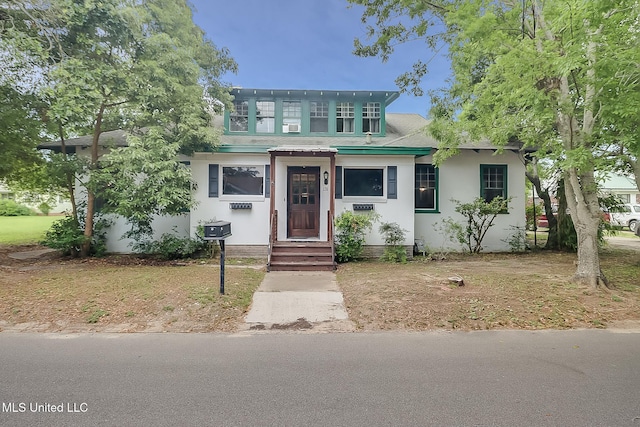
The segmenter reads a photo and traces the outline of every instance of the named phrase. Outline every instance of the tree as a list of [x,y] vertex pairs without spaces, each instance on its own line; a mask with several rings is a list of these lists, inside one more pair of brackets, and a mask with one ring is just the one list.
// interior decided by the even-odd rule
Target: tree
[[[453,73],[450,86],[438,93],[431,93],[432,101],[430,132],[442,142],[435,161],[441,162],[456,152],[460,141],[487,138],[501,148],[513,142],[537,148],[537,157],[551,160],[562,173],[567,201],[578,239],[578,262],[574,280],[596,287],[607,282],[600,268],[597,239],[601,216],[595,172],[611,168],[610,149],[614,143],[637,154],[637,130],[633,134],[627,120],[636,114],[640,93],[640,60],[638,47],[640,3],[634,0],[569,0],[562,2],[546,2],[535,0],[516,1],[444,0],[395,2],[388,0],[349,0],[354,3],[367,5],[362,20],[376,19],[376,27],[369,27],[370,45],[356,41],[356,54],[388,57],[396,43],[416,38],[424,39],[432,49],[446,43]],[[426,67],[415,66],[413,71],[399,80],[402,89],[409,90],[417,85],[426,72]]]
[[[212,113],[230,101],[230,95],[219,79],[226,71],[236,71],[236,65],[226,49],[219,49],[204,36],[204,32],[193,23],[192,12],[186,0],[54,0],[46,2],[16,0],[13,7],[3,8],[2,13],[24,23],[17,28],[36,28],[36,31],[21,31],[12,40],[15,46],[24,47],[20,40],[28,38],[39,42],[29,55],[45,52],[38,66],[44,85],[42,96],[46,103],[46,119],[56,131],[56,138],[62,142],[74,135],[91,135],[90,156],[84,168],[68,182],[74,187],[79,184],[86,197],[83,255],[88,254],[93,233],[97,199],[106,199],[106,210],[126,216],[136,232],[149,233],[151,214],[171,214],[189,207],[192,199],[185,195],[185,174],[178,162],[178,154],[213,148],[217,137],[211,126]],[[101,157],[100,138],[104,132],[123,128],[132,138],[128,147],[115,148]],[[142,192],[148,195],[144,203],[131,203],[131,197],[140,197]]]

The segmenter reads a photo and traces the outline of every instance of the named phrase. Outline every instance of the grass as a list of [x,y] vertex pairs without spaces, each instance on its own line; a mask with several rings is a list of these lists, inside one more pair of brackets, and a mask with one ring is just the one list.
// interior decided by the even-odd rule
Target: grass
[[0,216],[0,244],[9,245],[32,244],[37,243],[44,238],[45,233],[50,227],[53,222],[62,218],[59,216],[16,216],[8,217]]
[[95,330],[110,326],[119,330],[125,325],[124,331],[145,331],[151,325],[164,331],[181,332],[233,331],[251,303],[251,297],[264,276],[264,271],[251,267],[241,267],[229,268],[225,273],[225,296],[218,293],[219,267],[210,265],[160,266],[131,265],[117,266],[106,264],[104,260],[90,260],[86,263],[72,262],[45,269],[32,271],[28,274],[17,274],[0,277],[0,319],[10,325],[30,324],[47,325],[47,330],[53,331],[62,329]]
[[[406,264],[393,264],[392,272],[389,264],[376,261],[357,262],[340,265],[337,276],[350,318],[359,330],[370,331],[382,330],[479,329],[541,329],[602,328],[628,321],[640,322],[640,253],[626,250],[607,249],[601,253],[601,265],[614,290],[595,290],[571,282],[571,277],[575,271],[575,254],[540,251],[522,254],[482,254],[473,256],[454,254],[444,261],[432,261],[418,257]],[[459,276],[464,279],[465,287],[452,286],[448,277]]]

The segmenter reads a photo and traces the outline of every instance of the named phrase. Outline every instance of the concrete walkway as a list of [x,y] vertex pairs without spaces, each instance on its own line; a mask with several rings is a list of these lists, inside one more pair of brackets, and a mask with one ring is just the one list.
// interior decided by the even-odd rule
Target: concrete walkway
[[348,315],[345,308],[343,298],[336,281],[335,272],[268,272],[254,295],[251,309],[244,320],[249,330],[302,330],[325,331],[354,331],[354,326],[348,319]]

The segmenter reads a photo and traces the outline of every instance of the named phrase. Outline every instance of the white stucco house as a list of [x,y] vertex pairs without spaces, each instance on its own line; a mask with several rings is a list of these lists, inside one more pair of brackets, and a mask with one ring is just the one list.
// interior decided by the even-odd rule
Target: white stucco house
[[[226,241],[227,256],[268,257],[271,268],[289,268],[302,261],[291,257],[291,252],[314,263],[332,269],[333,219],[345,210],[360,212],[375,211],[380,219],[366,239],[368,254],[381,253],[384,243],[377,226],[382,222],[395,222],[407,231],[405,244],[409,253],[416,239],[422,239],[428,247],[451,246],[437,230],[436,224],[449,217],[460,220],[452,198],[467,203],[479,196],[489,200],[497,196],[512,197],[509,212],[499,216],[483,242],[484,251],[510,251],[507,240],[514,232],[514,227],[525,227],[525,178],[522,154],[516,146],[499,153],[489,144],[463,146],[460,154],[448,159],[439,167],[434,166],[433,157],[439,143],[423,132],[428,120],[419,115],[386,113],[386,107],[400,95],[394,91],[280,90],[242,88],[233,90],[235,109],[218,118],[217,125],[225,128],[218,149],[213,152],[199,152],[184,160],[189,164],[195,184],[194,195],[197,204],[189,213],[177,218],[160,218],[154,226],[158,234],[175,229],[182,233],[194,235],[197,225],[217,220],[231,221],[232,235]],[[130,250],[129,243],[119,238],[126,229],[122,221],[117,221],[108,234],[108,249],[116,253]],[[68,141],[81,154],[85,149],[76,141]]]

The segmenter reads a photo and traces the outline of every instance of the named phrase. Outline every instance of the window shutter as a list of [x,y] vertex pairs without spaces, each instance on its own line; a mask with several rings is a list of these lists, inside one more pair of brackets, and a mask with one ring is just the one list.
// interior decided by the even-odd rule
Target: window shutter
[[265,165],[265,187],[264,192],[265,198],[270,198],[270,183],[271,185],[270,176],[270,165]]
[[397,199],[397,166],[387,166],[387,176],[388,180],[387,187],[387,199]]
[[217,198],[219,189],[219,164],[209,164],[209,197]]
[[335,169],[335,199],[342,199],[342,166],[336,166]]

